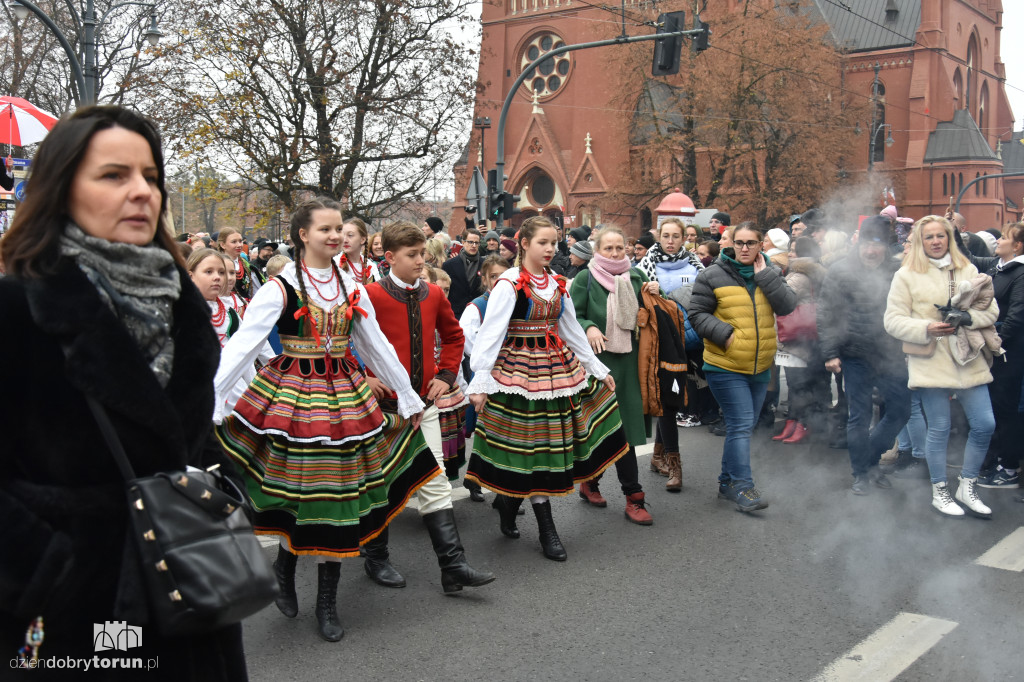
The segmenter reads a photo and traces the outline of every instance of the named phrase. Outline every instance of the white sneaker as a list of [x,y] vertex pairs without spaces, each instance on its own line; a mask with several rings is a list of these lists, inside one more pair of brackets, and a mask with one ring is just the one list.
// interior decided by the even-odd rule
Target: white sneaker
[[955,495],[956,499],[965,507],[967,512],[974,516],[981,518],[991,518],[992,512],[990,508],[983,503],[978,495],[977,478],[967,478],[959,477],[959,485]]
[[965,512],[953,499],[949,491],[945,482],[932,484],[933,493],[932,506],[942,514],[953,517],[963,517]]

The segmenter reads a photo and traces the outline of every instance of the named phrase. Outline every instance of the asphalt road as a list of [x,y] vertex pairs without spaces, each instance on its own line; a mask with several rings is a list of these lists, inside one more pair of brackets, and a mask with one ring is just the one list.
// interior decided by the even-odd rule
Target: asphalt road
[[[408,509],[392,524],[392,560],[410,583],[405,589],[382,589],[364,576],[361,559],[343,561],[338,607],[347,633],[339,644],[320,641],[312,611],[317,570],[313,558],[300,558],[297,580],[301,614],[287,620],[272,606],[244,623],[249,675],[254,682],[300,680],[775,680],[849,679],[844,664],[868,680],[1024,680],[1020,656],[1022,543],[1008,548],[1011,570],[976,564],[977,559],[1024,524],[1024,509],[1015,490],[982,491],[982,497],[994,510],[994,520],[950,520],[932,511],[927,480],[894,480],[894,489],[853,497],[847,454],[816,443],[785,446],[755,434],[753,468],[758,487],[772,503],[766,511],[747,515],[716,497],[722,439],[702,428],[680,429],[684,486],[681,494],[665,493],[663,478],[647,471],[648,456],[641,457],[641,477],[656,524],[643,528],[627,522],[613,469],[601,484],[610,506],[596,510],[575,496],[553,499],[555,520],[570,558],[563,564],[543,558],[532,513],[520,517],[521,540],[500,536],[496,511],[463,498],[454,505],[470,563],[498,574],[495,583],[451,597],[442,596],[439,570],[417,513]],[[958,462],[963,445],[953,444],[949,460]]]

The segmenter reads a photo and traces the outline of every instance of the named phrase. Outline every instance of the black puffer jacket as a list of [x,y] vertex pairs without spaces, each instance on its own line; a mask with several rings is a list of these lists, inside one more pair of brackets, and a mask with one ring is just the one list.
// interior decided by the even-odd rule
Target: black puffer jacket
[[858,358],[870,362],[878,369],[887,370],[897,369],[904,364],[904,355],[899,341],[885,333],[883,321],[889,291],[894,273],[899,269],[900,263],[894,259],[888,259],[875,269],[867,269],[861,261],[855,248],[848,255],[831,266],[823,284],[817,308],[817,322],[821,352],[824,361],[844,357]]
[[1001,259],[997,257],[971,259],[980,272],[984,272],[992,277],[995,298],[999,307],[999,315],[996,325],[1004,350],[1024,351],[1024,264],[1017,262],[1011,262],[1001,269],[997,267]]

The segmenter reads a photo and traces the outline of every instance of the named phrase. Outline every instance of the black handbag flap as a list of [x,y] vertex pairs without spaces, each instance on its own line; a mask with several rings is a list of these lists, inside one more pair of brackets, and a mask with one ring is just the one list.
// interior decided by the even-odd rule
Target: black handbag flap
[[[237,509],[245,505],[244,498],[231,481],[220,475],[208,472],[182,472],[162,472],[155,475],[166,480],[170,484],[170,488],[213,516],[228,517]],[[230,495],[222,490],[220,485],[226,485],[234,489],[235,496]],[[131,487],[135,488],[140,481],[132,481]]]

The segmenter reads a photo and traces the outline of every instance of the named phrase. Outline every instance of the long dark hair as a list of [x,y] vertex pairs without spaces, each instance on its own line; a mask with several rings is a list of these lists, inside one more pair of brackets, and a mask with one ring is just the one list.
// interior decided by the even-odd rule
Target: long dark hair
[[40,145],[33,160],[32,171],[26,190],[26,197],[17,210],[12,226],[0,244],[0,257],[8,274],[30,278],[36,278],[54,274],[59,257],[59,242],[70,219],[69,203],[70,188],[92,139],[98,132],[118,126],[141,135],[148,142],[158,171],[157,184],[161,197],[160,213],[154,242],[169,252],[180,266],[184,267],[184,262],[169,230],[164,216],[167,203],[164,163],[160,133],[155,123],[136,112],[117,106],[87,106],[79,109],[56,124]]
[[[333,210],[341,213],[342,209],[341,205],[331,198],[321,196],[306,200],[299,204],[290,219],[290,236],[293,246],[294,265],[303,303],[307,304],[310,300],[305,287],[302,270],[305,247],[300,234],[301,230],[310,228],[312,221],[312,213],[320,209]],[[334,260],[331,258],[331,266],[338,279],[343,296],[347,299],[348,295],[343,279]]]

